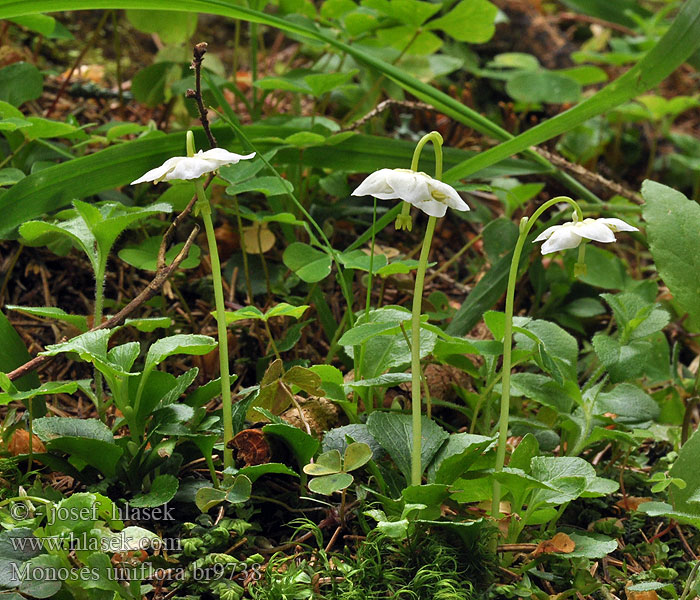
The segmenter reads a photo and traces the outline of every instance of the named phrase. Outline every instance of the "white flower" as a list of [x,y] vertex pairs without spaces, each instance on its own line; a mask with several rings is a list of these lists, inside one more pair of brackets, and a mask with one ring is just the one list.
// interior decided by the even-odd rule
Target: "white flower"
[[536,238],[533,242],[546,241],[541,248],[542,255],[566,249],[577,248],[584,239],[607,243],[616,241],[614,232],[623,231],[639,231],[636,227],[632,226],[617,218],[604,218],[594,219],[588,218],[578,222],[570,222],[560,225],[549,227]]
[[215,148],[204,152],[200,150],[193,157],[174,157],[167,160],[160,166],[149,171],[139,178],[131,182],[132,185],[148,181],[158,183],[164,180],[183,180],[196,179],[225,165],[237,163],[241,160],[251,159],[255,156],[254,152],[248,155],[241,155],[233,153],[221,148]]
[[421,172],[416,172],[409,169],[381,169],[368,176],[351,194],[355,196],[371,195],[379,199],[400,199],[409,203],[431,216],[441,217],[445,215],[448,206],[457,210],[464,211],[470,210],[454,188]]

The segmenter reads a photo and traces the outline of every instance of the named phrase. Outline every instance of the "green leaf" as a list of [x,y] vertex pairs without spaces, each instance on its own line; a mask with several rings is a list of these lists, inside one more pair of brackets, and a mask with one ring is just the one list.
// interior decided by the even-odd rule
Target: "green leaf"
[[334,449],[319,455],[315,463],[311,463],[304,466],[303,470],[306,474],[314,476],[320,476],[338,473],[342,471],[341,459],[341,455],[339,451]]
[[575,102],[581,97],[581,85],[575,80],[565,75],[549,71],[525,71],[514,74],[506,83],[506,90],[511,97],[520,102],[537,104],[542,103],[553,103],[558,104]]
[[696,430],[681,448],[677,458],[669,472],[670,477],[682,479],[687,485],[682,489],[675,486],[670,486],[669,495],[674,511],[686,515],[679,521],[692,523],[695,527],[700,527],[700,505],[694,499],[700,491],[700,471],[697,467],[697,458],[700,454],[700,433]]
[[[18,401],[25,400],[39,396],[63,393],[70,394],[75,393],[78,387],[78,381],[55,381],[43,383],[40,387],[31,390],[21,391],[14,390],[8,392],[0,393],[0,404],[6,404],[11,401]],[[5,387],[3,384],[1,387]]]
[[31,529],[24,527],[18,527],[13,529],[0,531],[0,588],[17,588],[21,584],[18,578],[14,577],[21,568],[22,564],[43,552],[39,539],[34,537]]
[[345,252],[339,255],[339,260],[344,267],[351,269],[355,269],[369,272],[370,268],[370,261],[372,261],[372,268],[374,273],[378,273],[378,271],[386,266],[388,261],[386,256],[381,254],[375,254],[373,258],[363,251],[361,250],[354,250],[349,252]]
[[593,338],[593,348],[600,361],[606,368],[613,383],[635,379],[642,374],[646,362],[646,358],[651,348],[651,344],[643,340],[635,340],[628,344],[621,344],[619,340],[599,332]]
[[[3,342],[0,345],[0,371],[8,373],[27,362],[32,358],[29,354],[21,338],[2,311],[0,311],[0,338]],[[31,372],[16,380],[13,384],[19,389],[24,390],[39,387],[39,380],[36,372]]]
[[[450,182],[466,177],[485,167],[567,131],[595,116],[640,95],[645,91],[654,87],[694,53],[700,43],[700,0],[688,0],[682,7],[670,27],[659,41],[637,64],[597,93],[572,108],[481,154],[444,174],[445,181]],[[612,4],[606,1],[608,7]],[[595,0],[600,3],[604,0]]]
[[358,73],[357,69],[345,72],[311,74],[304,77],[305,81],[315,97],[319,97],[347,83]]
[[[412,420],[410,415],[394,413],[372,412],[367,420],[368,430],[381,446],[388,452],[407,481],[411,481]],[[446,431],[425,416],[422,416],[421,472],[424,471],[449,435]]]
[[240,504],[248,501],[252,492],[252,482],[246,475],[238,474],[234,480],[233,486],[229,490],[226,496],[227,501],[233,504]]
[[372,450],[368,444],[361,442],[353,442],[345,448],[343,462],[343,470],[347,472],[355,470],[366,464],[372,457]]
[[336,492],[342,491],[351,485],[354,480],[352,475],[345,473],[336,473],[333,474],[317,477],[309,481],[308,486],[310,491],[315,493],[329,496]]
[[321,377],[316,373],[309,369],[298,365],[294,365],[289,370],[285,372],[281,379],[283,382],[297,387],[308,394],[318,396],[323,394],[320,388],[322,381]]
[[243,320],[248,320],[252,319],[259,320],[266,320],[264,315],[256,306],[247,306],[235,311],[225,311],[226,321],[227,324],[234,323]]
[[59,572],[58,570],[66,567],[59,556],[55,555],[42,554],[31,559],[25,565],[28,577],[23,579],[19,587],[19,591],[23,594],[36,598],[42,599],[51,597],[58,593],[64,583],[57,577],[50,577],[41,574],[52,572]]
[[130,506],[151,508],[160,506],[172,500],[177,492],[179,485],[179,480],[171,474],[160,474],[152,481],[150,489],[148,493],[135,496],[130,502]]
[[362,442],[369,446],[372,451],[372,456],[373,460],[379,459],[384,453],[383,449],[369,432],[366,424],[351,424],[332,429],[325,433],[323,440],[323,450],[328,451],[336,448],[339,452],[344,453],[349,444],[348,437],[353,442]]
[[432,21],[427,25],[431,29],[440,29],[458,41],[474,43],[484,43],[491,39],[495,31],[495,21],[498,10],[496,6],[486,0],[471,0],[467,2],[458,2],[455,8],[442,17]]
[[548,376],[535,373],[529,373],[522,372],[511,375],[511,394],[515,397],[519,397],[523,396],[555,410],[560,414],[568,415],[571,411],[574,405],[574,400],[564,386]]
[[[161,238],[157,237],[150,237],[136,245],[127,246],[120,250],[118,254],[119,258],[130,265],[143,270],[155,271],[157,267],[157,262],[158,254],[161,242]],[[178,269],[189,269],[197,267],[200,262],[201,249],[196,245],[192,245],[187,256],[179,265]],[[183,241],[169,248],[166,253],[165,260],[166,264],[170,265],[185,245]]]
[[[364,361],[362,373],[354,375],[358,380],[360,376],[369,379],[380,376],[389,368],[402,366],[411,363],[411,354],[403,333],[399,332],[392,335],[376,335],[366,340],[365,345]],[[362,325],[365,321],[369,323],[390,324],[395,327],[412,316],[408,310],[398,307],[383,307],[370,311],[366,318],[364,314],[357,320],[356,325]],[[421,328],[420,335],[420,356],[423,357],[429,354],[435,346],[437,336],[434,332]],[[354,356],[354,348],[350,345],[343,345],[350,358]],[[410,335],[410,327],[406,327],[406,331]]]
[[299,278],[308,283],[314,283],[320,281],[329,275],[331,271],[332,258],[329,255],[306,244],[298,242],[294,242],[287,247],[283,254],[283,261],[286,266],[296,274]]
[[[158,166],[170,157],[182,154],[185,146],[185,133],[177,133],[155,138],[137,139],[93,153],[30,175],[8,190],[0,200],[0,209],[4,217],[0,222],[0,237],[7,237],[22,223],[67,205],[76,197],[87,197],[112,188],[123,186],[143,174],[145,169]],[[388,168],[398,168],[410,163],[413,147],[412,142],[376,136],[355,135],[336,146],[322,146],[306,149],[301,157],[296,148],[279,149],[277,156],[281,164],[300,164],[321,169],[329,169],[352,173],[373,171],[379,163]],[[257,148],[263,152],[271,148],[278,151],[280,142],[269,142],[270,138],[283,131],[285,135],[292,135],[298,128],[256,124],[242,128],[252,138],[266,140],[257,142]],[[498,167],[483,172],[484,177],[543,172],[543,168],[524,161],[507,159]],[[180,200],[182,208],[191,197],[194,187],[190,184],[175,184],[163,196],[171,201]],[[445,165],[455,165],[473,153],[446,147],[444,153]],[[234,141],[234,135],[228,127],[214,127],[214,132],[222,147],[229,147]],[[196,145],[200,147],[207,142],[200,130],[195,129]],[[425,170],[430,169],[426,159],[420,166]],[[0,106],[7,116],[6,108],[11,105]],[[246,149],[237,147],[232,149],[240,152]],[[168,193],[177,189],[177,194]],[[362,237],[355,243],[361,243]]]
[[482,454],[495,445],[493,438],[465,433],[451,434],[445,444],[441,447],[428,469],[428,483],[451,484],[469,469]]
[[211,487],[203,487],[198,489],[195,498],[195,503],[198,509],[203,513],[205,513],[225,500],[227,494],[224,490]]
[[[9,186],[13,185],[18,182],[22,180],[25,176],[24,172],[19,169],[13,168],[4,168],[0,170],[0,187]],[[2,122],[0,122],[0,130],[2,130]]]
[[112,442],[108,443],[104,441],[85,437],[76,437],[66,436],[64,437],[57,437],[46,442],[46,449],[50,451],[60,451],[69,455],[71,464],[77,461],[93,466],[107,477],[114,477],[116,473],[116,467],[123,453],[123,449]]
[[43,89],[43,77],[37,68],[33,65],[23,62],[17,62],[0,69],[0,100],[5,101],[14,106],[18,107],[27,101],[36,99],[40,97]]
[[[353,327],[345,332],[338,341],[339,345],[350,347],[359,345],[371,339],[388,331],[393,330],[397,327],[397,324],[392,322],[385,322],[381,323],[364,323]],[[405,322],[410,321],[411,316],[407,313]],[[406,326],[410,329],[410,325]]]
[[364,379],[357,381],[349,381],[346,385],[351,388],[360,388],[380,386],[387,386],[392,387],[411,381],[411,373],[386,373],[386,374],[368,379]]
[[149,333],[159,328],[167,329],[173,324],[172,320],[168,317],[146,317],[142,318],[125,319],[124,325],[133,327],[139,331]]
[[598,487],[608,487],[606,483],[598,481],[595,470],[586,460],[576,457],[545,457],[539,456],[531,459],[531,471],[534,478],[546,485],[549,489],[536,491],[531,499],[532,507],[542,503],[552,505],[562,504],[571,501],[589,491],[598,496]]
[[648,223],[647,230],[651,252],[660,275],[682,309],[689,313],[693,321],[700,321],[700,257],[696,249],[700,246],[700,207],[696,202],[688,200],[683,194],[666,186],[646,179],[642,186],[642,195],[645,201],[643,212],[644,219]]
[[301,148],[305,148],[324,144],[326,140],[325,136],[313,132],[303,131],[291,135],[284,139],[285,143]]
[[81,332],[86,332],[88,329],[87,322],[87,318],[83,316],[70,314],[59,308],[53,307],[26,307],[14,305],[5,305],[8,310],[15,310],[21,313],[39,317],[55,319],[72,325]]
[[37,14],[11,19],[11,21],[32,31],[39,33],[45,37],[57,39],[74,39],[70,32],[53,18],[47,15]]
[[96,419],[79,419],[68,417],[46,417],[33,420],[33,431],[42,441],[47,442],[54,439],[67,436],[87,439],[98,440],[107,443],[114,443],[113,435],[110,429],[103,423]]
[[613,421],[629,426],[642,427],[648,425],[659,417],[660,409],[655,400],[638,387],[631,384],[624,383],[617,386],[610,391],[598,394],[594,408],[595,414],[614,413]]
[[253,484],[261,476],[269,474],[276,474],[289,475],[298,478],[299,476],[297,473],[282,463],[266,463],[264,464],[247,466],[242,468],[238,471],[238,474],[245,475]]
[[277,177],[267,176],[256,177],[243,182],[236,183],[227,187],[225,191],[230,196],[252,192],[256,192],[269,196],[285,195],[294,191],[294,187],[292,183]]
[[179,45],[185,44],[195,31],[197,23],[197,12],[189,12],[141,10],[128,9],[126,13],[127,18],[135,28],[146,33],[156,33],[167,44]]
[[150,371],[156,366],[170,356],[178,354],[197,355],[203,355],[208,353],[217,346],[217,342],[209,336],[189,334],[179,334],[159,339],[150,346],[145,360],[144,373]]
[[289,447],[295,456],[300,467],[307,466],[319,447],[319,441],[297,428],[287,424],[275,424],[264,425],[263,432],[267,435],[274,435],[280,437]]
[[[522,328],[533,334],[540,340],[540,344],[561,371],[567,378],[576,379],[576,374],[578,354],[578,344],[575,338],[557,325],[548,321],[531,319],[522,317],[514,317],[514,325]],[[518,348],[534,351],[535,342],[530,337],[516,332],[514,338]]]
[[32,125],[21,132],[30,140],[61,137],[66,137],[73,133],[78,129],[74,126],[69,124],[43,118],[39,117],[27,117],[27,121]]
[[287,303],[282,302],[269,309],[265,315],[265,321],[273,317],[281,317],[288,316],[296,319],[300,319],[309,307],[309,305],[294,306]]
[[602,558],[618,549],[618,544],[616,540],[604,535],[594,533],[575,531],[577,532],[568,532],[569,537],[574,541],[575,545],[574,551],[563,556],[566,558],[579,558],[598,559]]

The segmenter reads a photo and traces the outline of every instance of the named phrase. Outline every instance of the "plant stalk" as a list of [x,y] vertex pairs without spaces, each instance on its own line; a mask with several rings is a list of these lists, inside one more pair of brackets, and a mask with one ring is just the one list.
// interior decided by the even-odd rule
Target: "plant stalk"
[[227,445],[233,438],[232,413],[232,399],[231,394],[226,320],[221,268],[211,214],[211,207],[206,197],[201,179],[197,180],[195,184],[198,197],[198,206],[204,223],[210,256],[215,302],[219,347],[219,356],[223,420],[224,424],[224,469],[234,466],[232,451]]
[[[412,443],[411,466],[411,485],[420,485],[422,476],[421,452],[422,448],[421,397],[420,335],[420,322],[425,274],[437,217],[430,216],[428,222],[423,242],[415,281],[412,312],[411,353],[412,399]],[[442,175],[442,138],[438,132],[431,132],[423,137],[418,143],[413,154],[411,169],[417,171],[421,151],[428,141],[432,142],[435,154],[435,179],[440,179]]]
[[[505,462],[506,444],[508,429],[510,398],[510,383],[512,363],[512,335],[515,289],[522,250],[529,232],[542,214],[553,205],[566,202],[574,208],[578,219],[582,221],[582,212],[578,204],[568,197],[561,196],[549,200],[537,209],[531,218],[523,217],[520,222],[519,229],[520,233],[515,247],[509,274],[505,306],[505,319],[503,345],[503,361],[501,382],[502,386],[495,473],[502,471]],[[500,514],[500,507],[501,491],[500,484],[494,477],[493,484],[492,509],[492,518],[497,519]]]

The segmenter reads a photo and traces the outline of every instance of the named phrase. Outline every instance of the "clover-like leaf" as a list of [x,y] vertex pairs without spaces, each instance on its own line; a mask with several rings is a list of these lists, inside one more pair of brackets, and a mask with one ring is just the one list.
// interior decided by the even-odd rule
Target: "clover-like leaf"
[[341,458],[341,454],[337,449],[333,449],[318,456],[316,462],[305,465],[303,469],[306,474],[314,476],[321,476],[339,473],[342,471]]
[[347,446],[344,453],[343,466],[343,470],[347,472],[355,470],[366,464],[372,457],[372,450],[368,444],[361,442],[353,442]]
[[352,484],[354,480],[352,475],[345,473],[336,473],[314,478],[307,485],[312,492],[329,496],[336,492],[344,490]]

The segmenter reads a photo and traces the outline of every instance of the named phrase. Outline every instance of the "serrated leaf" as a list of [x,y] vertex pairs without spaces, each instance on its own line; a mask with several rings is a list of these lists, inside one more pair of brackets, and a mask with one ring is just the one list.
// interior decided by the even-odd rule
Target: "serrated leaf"
[[[411,480],[412,421],[411,416],[397,413],[372,412],[367,421],[368,430],[381,446],[388,452],[407,481]],[[424,471],[449,435],[446,431],[425,416],[422,416],[421,472]]]
[[700,256],[696,250],[700,245],[700,207],[696,202],[688,200],[681,192],[647,179],[642,186],[642,195],[646,203],[643,208],[643,215],[646,222],[650,248],[655,263],[661,277],[681,307],[690,314],[694,322],[700,320]]

